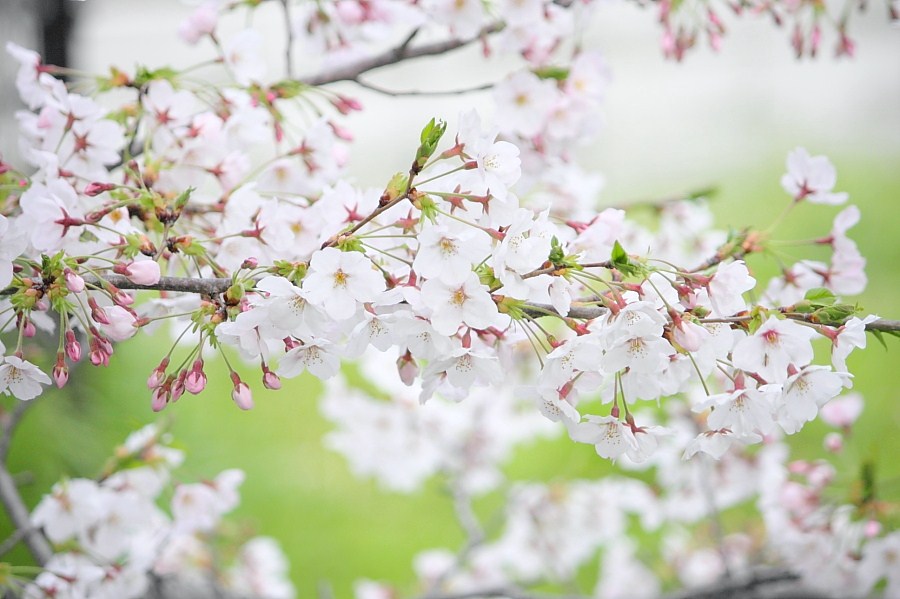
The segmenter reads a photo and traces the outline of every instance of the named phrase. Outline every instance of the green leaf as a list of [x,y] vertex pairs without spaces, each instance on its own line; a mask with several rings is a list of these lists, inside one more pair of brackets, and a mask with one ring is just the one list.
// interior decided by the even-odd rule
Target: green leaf
[[173,83],[178,75],[177,71],[171,68],[165,67],[153,70],[143,66],[138,66],[134,80],[134,84],[141,87],[154,80],[167,80]]
[[836,300],[836,296],[829,290],[825,288],[819,287],[818,288],[814,288],[807,291],[804,297],[805,299],[810,301],[813,305],[820,306],[831,306]]
[[812,321],[818,323],[831,326],[838,326],[842,325],[852,316],[858,311],[858,307],[848,304],[834,304],[836,305],[823,307],[813,312]]
[[535,69],[532,71],[536,76],[542,79],[552,79],[558,81],[565,81],[568,77],[570,73],[570,69],[558,66],[548,66]]
[[867,331],[870,333],[877,339],[884,348],[886,351],[888,348],[884,339],[884,337],[881,331],[874,330],[872,331]]
[[413,164],[413,170],[417,173],[423,168],[435,151],[439,142],[446,130],[447,124],[443,121],[436,121],[433,117],[423,129],[420,135],[420,145],[417,151],[415,160]]
[[611,254],[611,261],[613,268],[625,275],[632,276],[639,274],[644,270],[642,266],[632,261],[619,242],[616,239]]
[[548,260],[555,265],[559,265],[565,257],[564,253],[557,237],[553,236],[551,240],[551,250],[549,255]]

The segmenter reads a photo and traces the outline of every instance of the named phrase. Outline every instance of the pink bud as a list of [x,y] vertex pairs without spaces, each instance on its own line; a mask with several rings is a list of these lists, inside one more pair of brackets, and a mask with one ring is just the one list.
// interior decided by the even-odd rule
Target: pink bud
[[64,273],[67,289],[74,293],[80,293],[84,291],[85,285],[84,279],[79,275],[69,268],[66,268]]
[[169,392],[168,388],[164,386],[160,386],[155,388],[152,395],[151,408],[154,412],[159,412],[167,405]]
[[26,320],[22,329],[23,336],[27,338],[33,338],[36,334],[36,328],[31,320]]
[[171,386],[171,402],[177,402],[180,397],[184,394],[185,388],[185,382],[187,375],[187,371],[181,371],[174,381]]
[[346,115],[354,111],[359,111],[363,109],[362,104],[355,99],[340,95],[330,101],[336,109],[342,114]]
[[110,190],[115,189],[117,185],[109,183],[92,182],[86,186],[83,192],[86,196],[93,197]]
[[328,124],[337,138],[347,141],[353,141],[353,135],[351,131],[329,120]]
[[835,432],[830,432],[825,437],[823,441],[824,448],[831,453],[840,453],[843,449],[843,444],[844,440],[842,434]]
[[405,385],[410,386],[412,385],[419,373],[419,368],[411,353],[407,351],[405,355],[399,358],[397,362],[398,372],[401,380]]
[[241,410],[248,410],[254,407],[252,396],[252,393],[249,387],[246,383],[241,382],[234,387],[232,394],[232,399]]
[[117,289],[112,298],[113,302],[118,306],[126,308],[134,303],[134,298],[130,295],[121,290]]
[[109,362],[109,358],[106,353],[99,349],[95,349],[90,352],[89,357],[91,363],[95,366],[107,366]]
[[195,362],[191,370],[184,379],[184,386],[186,390],[192,394],[197,394],[204,390],[207,383],[207,378],[203,370],[203,361],[198,359]]
[[231,376],[234,386],[232,393],[232,399],[239,408],[243,410],[248,410],[253,408],[253,404],[252,393],[248,385],[242,381],[237,373],[232,371]]
[[169,358],[165,357],[153,371],[147,381],[147,385],[149,389],[154,389],[160,386],[165,379],[165,372],[169,363]]
[[114,271],[125,276],[134,283],[140,285],[154,285],[158,283],[161,277],[161,273],[159,264],[152,260],[139,260],[124,264],[118,264],[114,267]]
[[272,390],[279,390],[282,385],[281,381],[277,374],[276,374],[270,370],[266,369],[263,376],[263,383],[266,388]]
[[52,377],[57,387],[62,388],[67,383],[69,374],[68,368],[66,367],[64,354],[60,352],[57,357],[57,361],[52,371]]
[[258,264],[258,258],[251,257],[244,260],[241,265],[240,269],[253,269],[257,268]]
[[65,350],[68,357],[71,361],[75,362],[79,361],[82,355],[82,351],[80,343],[77,340],[73,331],[72,330],[68,330],[65,335]]
[[94,298],[89,298],[88,303],[91,309],[91,319],[100,324],[109,324],[109,320],[104,309],[99,306]]

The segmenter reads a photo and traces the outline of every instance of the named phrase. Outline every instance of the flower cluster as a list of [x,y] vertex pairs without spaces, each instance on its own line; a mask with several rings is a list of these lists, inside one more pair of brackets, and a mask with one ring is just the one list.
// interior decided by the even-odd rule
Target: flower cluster
[[[19,113],[22,153],[33,173],[0,164],[0,329],[16,340],[0,347],[0,392],[28,402],[47,385],[66,386],[74,362],[108,366],[117,343],[166,322],[177,340],[148,375],[149,406],[156,412],[207,387],[206,363],[217,351],[229,366],[233,402],[245,411],[255,405],[250,386],[228,358],[235,355],[258,367],[267,390],[305,372],[329,382],[324,414],[337,425],[327,444],[347,456],[354,471],[394,490],[412,491],[436,473],[449,478],[458,503],[503,487],[502,465],[515,448],[540,436],[563,432],[625,468],[652,472],[656,483],[617,477],[559,487],[523,483],[508,490],[503,532],[489,541],[470,530],[471,546],[462,557],[439,550],[423,555],[415,567],[426,591],[472,589],[540,580],[566,582],[603,547],[599,596],[656,595],[662,584],[636,553],[630,516],[665,539],[663,558],[687,586],[704,584],[759,557],[742,534],[719,539],[718,552],[685,542],[686,529],[756,495],[776,543],[799,549],[825,539],[808,557],[840,561],[829,588],[899,584],[888,572],[895,539],[822,502],[828,468],[815,463],[788,465],[783,439],[819,416],[850,431],[853,400],[837,397],[853,384],[846,360],[877,320],[843,299],[866,288],[865,261],[848,232],[861,218],[855,205],[836,213],[832,228],[807,245],[829,255],[824,262],[779,254],[774,235],[782,217],[799,210],[830,210],[845,203],[832,162],[798,147],[786,159],[784,214],[766,230],[717,231],[702,195],[654,204],[654,219],[638,219],[622,208],[596,208],[602,179],[577,165],[577,148],[595,137],[609,72],[598,52],[564,43],[584,26],[591,2],[343,0],[329,3],[281,3],[289,22],[286,79],[271,76],[260,33],[250,29],[225,37],[218,19],[241,4],[203,3],[180,27],[185,42],[211,44],[217,59],[181,71],[141,67],[96,78],[92,97],[70,89],[36,53],[9,43],[7,50],[20,65],[16,85],[28,109]],[[242,473],[228,470],[211,482],[175,485],[168,513],[156,503],[180,457],[152,427],[131,438],[102,480],[63,480],[35,509],[32,520],[59,550],[25,592],[31,596],[138,596],[147,588],[147,574],[208,577],[243,594],[291,597],[280,552],[265,538],[247,542],[235,566],[218,563],[208,545],[223,515],[235,507]],[[354,184],[347,178],[348,116],[363,109],[357,99],[324,86],[338,80],[354,80],[382,64],[454,48],[481,40],[486,53],[519,55],[522,65],[493,86],[494,116],[463,110],[454,129],[433,118],[415,141],[398,139],[410,156],[374,188]],[[672,24],[681,8],[661,1],[666,53],[679,58],[694,42],[693,30]],[[364,395],[343,379],[342,363],[355,359],[385,397]],[[37,331],[57,335],[56,359],[48,375],[30,352]],[[321,58],[320,71],[294,78],[292,58],[301,48]],[[753,262],[761,254],[777,255],[782,274],[760,282]],[[192,72],[213,65],[224,69],[232,85],[197,84]],[[725,30],[715,11],[700,1],[711,42]],[[826,447],[839,453],[845,437],[834,432]],[[360,596],[378,596],[381,586],[361,584]]]
[[170,437],[153,424],[129,435],[116,453],[99,480],[80,478],[61,480],[35,507],[30,519],[59,550],[45,565],[45,570],[31,582],[23,583],[25,597],[105,597],[121,599],[145,596],[150,587],[152,575],[190,589],[191,580],[204,584],[212,577],[222,589],[230,589],[247,597],[292,598],[294,590],[287,578],[286,561],[273,539],[262,537],[245,540],[238,549],[234,563],[223,562],[218,544],[226,538],[219,533],[222,517],[239,504],[238,488],[245,477],[240,470],[226,470],[210,481],[175,484],[168,511],[159,508],[159,500],[164,490],[172,488],[172,470],[183,462],[183,452],[170,446]]

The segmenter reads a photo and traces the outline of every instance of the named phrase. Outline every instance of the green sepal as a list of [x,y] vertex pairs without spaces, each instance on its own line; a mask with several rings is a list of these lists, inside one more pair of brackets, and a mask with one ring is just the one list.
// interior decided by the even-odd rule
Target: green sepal
[[269,270],[269,272],[287,279],[296,286],[300,286],[307,272],[308,267],[308,263],[304,262],[292,262],[281,260],[274,262],[273,266]]
[[481,284],[486,285],[489,289],[494,290],[502,287],[502,282],[496,277],[493,268],[482,262],[475,270]]
[[357,252],[365,253],[365,249],[360,239],[354,236],[347,236],[345,237],[340,237],[336,245],[336,248],[344,252],[356,251]]
[[527,302],[504,295],[501,301],[497,302],[498,312],[509,315],[514,320],[520,320],[524,319],[526,314],[524,308]]
[[425,195],[419,195],[413,204],[420,210],[423,217],[427,218],[430,222],[435,223],[438,215],[438,208],[433,199]]
[[407,174],[399,172],[394,174],[388,183],[380,199],[381,204],[383,205],[395,200],[405,194],[409,184],[409,178]]
[[578,256],[573,254],[566,255],[557,237],[553,236],[551,240],[551,249],[547,260],[557,269],[582,270],[583,268],[578,262]]

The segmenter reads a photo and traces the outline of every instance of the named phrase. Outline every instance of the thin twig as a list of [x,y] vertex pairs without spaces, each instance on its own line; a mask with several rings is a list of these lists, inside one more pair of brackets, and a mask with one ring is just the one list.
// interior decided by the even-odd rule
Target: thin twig
[[488,83],[470,87],[450,90],[391,90],[365,81],[357,77],[353,81],[359,86],[381,94],[393,97],[418,97],[458,95],[492,89],[497,84],[493,83]]
[[303,80],[306,84],[316,86],[342,81],[354,81],[362,74],[375,69],[419,57],[439,55],[466,46],[483,38],[499,31],[503,28],[503,24],[498,22],[484,27],[476,36],[466,39],[453,39],[412,47],[407,40],[397,47],[388,49],[380,54],[351,63],[342,67],[326,71]]
[[293,79],[293,65],[292,54],[294,42],[293,30],[289,10],[289,0],[280,0],[283,8],[286,31],[286,45],[285,54],[287,78],[289,79]]

